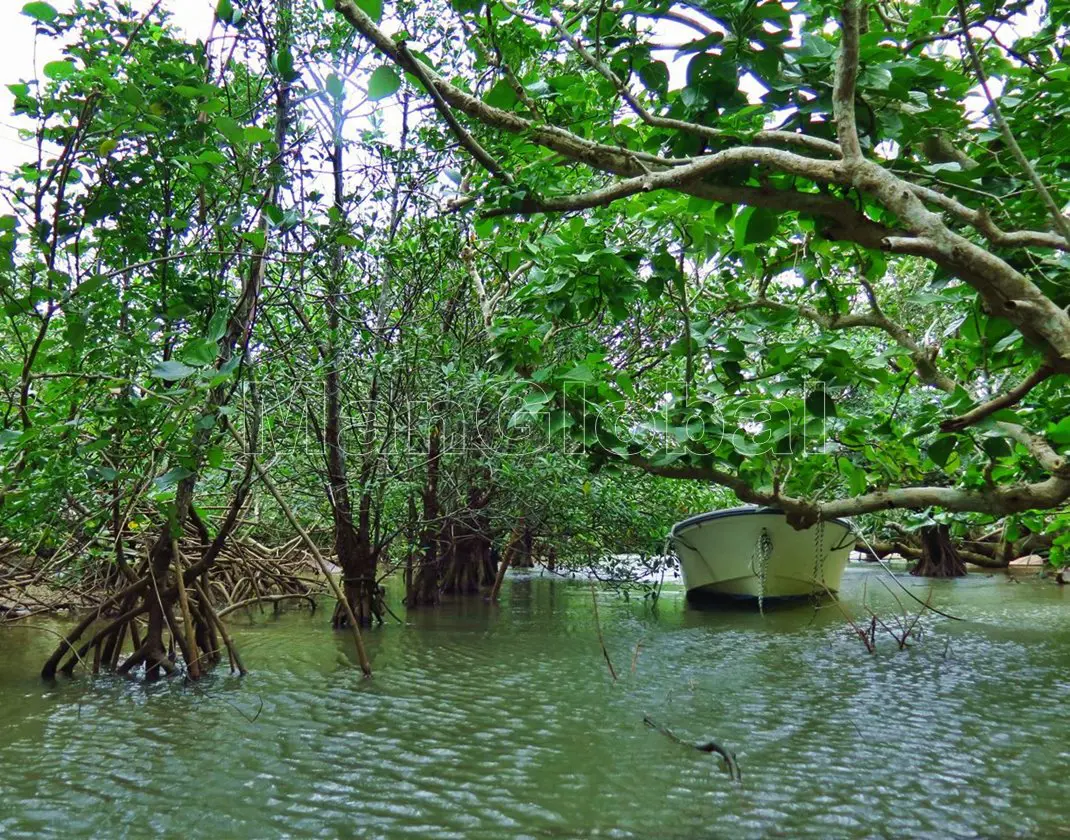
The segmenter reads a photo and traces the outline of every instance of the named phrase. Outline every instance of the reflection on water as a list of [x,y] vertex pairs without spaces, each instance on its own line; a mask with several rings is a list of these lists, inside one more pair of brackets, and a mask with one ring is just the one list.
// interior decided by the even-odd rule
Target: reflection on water
[[[376,677],[362,682],[345,636],[327,630],[325,614],[254,615],[233,623],[250,675],[242,681],[219,672],[193,689],[177,681],[146,687],[112,677],[44,685],[33,676],[54,641],[47,622],[0,631],[0,836],[147,836],[567,837],[932,836],[1066,836],[1070,825],[1068,707],[1070,696],[1070,613],[1065,592],[1049,584],[981,576],[934,584],[933,603],[967,621],[928,620],[921,643],[902,653],[888,637],[868,656],[835,607],[803,605],[766,612],[691,609],[678,591],[668,591],[654,614],[643,604],[600,595],[602,627],[621,680],[614,685],[598,650],[587,583],[514,576],[498,608],[473,599],[409,614],[406,627],[393,624],[367,634]],[[644,712],[688,739],[714,738],[736,750],[744,781],[734,786],[711,756],[680,747],[642,724]],[[847,609],[861,618],[863,594],[885,616],[899,609],[871,570],[849,570],[842,595]],[[902,582],[924,598],[930,584],[902,577]]]

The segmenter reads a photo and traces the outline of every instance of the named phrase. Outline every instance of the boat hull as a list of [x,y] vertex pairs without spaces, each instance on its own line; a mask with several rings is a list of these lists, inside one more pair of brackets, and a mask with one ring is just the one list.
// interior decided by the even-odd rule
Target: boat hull
[[[680,559],[683,582],[689,596],[708,594],[742,598],[792,598],[837,591],[854,542],[849,526],[841,520],[832,520],[821,526],[803,530],[795,530],[780,511],[757,508],[738,508],[701,515],[676,524],[671,534],[676,553]],[[764,586],[761,574],[761,552],[756,550],[764,529],[771,542],[765,565]]]

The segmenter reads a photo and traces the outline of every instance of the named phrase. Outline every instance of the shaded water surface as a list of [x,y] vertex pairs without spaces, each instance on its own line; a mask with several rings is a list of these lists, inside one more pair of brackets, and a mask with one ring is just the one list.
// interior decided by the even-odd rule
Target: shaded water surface
[[[345,837],[666,837],[841,836],[1070,837],[1070,594],[1050,584],[981,576],[934,585],[934,603],[969,620],[927,619],[921,643],[902,653],[888,637],[870,657],[833,607],[798,606],[767,611],[694,611],[670,590],[654,614],[641,603],[600,595],[602,630],[621,679],[614,685],[599,651],[585,582],[513,577],[498,608],[474,601],[408,615],[406,626],[390,625],[367,634],[376,678],[363,682],[352,663],[348,637],[328,631],[326,614],[254,615],[231,623],[251,674],[241,681],[219,672],[192,689],[176,680],[149,688],[116,678],[62,680],[50,688],[34,677],[61,624],[0,630],[0,836]],[[681,746],[642,725],[645,712],[688,740],[715,738],[736,751],[744,780],[737,786],[719,769],[716,758]],[[843,597],[848,610],[861,617],[863,596],[888,618],[899,609],[871,570],[848,570]],[[903,577],[904,584],[923,596],[929,584]]]

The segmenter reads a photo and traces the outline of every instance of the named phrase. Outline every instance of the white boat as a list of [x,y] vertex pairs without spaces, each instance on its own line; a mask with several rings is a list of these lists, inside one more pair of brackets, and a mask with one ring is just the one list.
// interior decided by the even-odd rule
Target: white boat
[[758,599],[796,597],[837,591],[855,540],[849,524],[836,518],[804,530],[795,530],[782,512],[776,509],[748,506],[704,513],[684,520],[672,526],[671,538],[680,561],[683,581],[688,597],[706,594]]

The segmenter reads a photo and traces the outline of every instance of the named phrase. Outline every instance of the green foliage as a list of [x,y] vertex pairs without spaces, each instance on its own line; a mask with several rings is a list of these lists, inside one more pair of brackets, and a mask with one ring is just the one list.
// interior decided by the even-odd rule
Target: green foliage
[[384,65],[377,68],[370,76],[367,88],[367,95],[370,100],[377,101],[391,96],[399,90],[401,83],[400,77],[392,67]]
[[[352,485],[372,494],[376,533],[415,543],[407,506],[425,490],[429,432],[443,416],[465,416],[466,428],[446,432],[458,450],[443,456],[442,509],[463,510],[470,488],[498,488],[490,516],[499,532],[524,514],[580,557],[624,548],[650,554],[672,518],[729,501],[728,492],[654,477],[635,485],[630,462],[661,473],[735,478],[756,492],[818,501],[921,486],[985,493],[1049,476],[1033,451],[999,424],[1017,423],[1043,438],[1058,458],[1070,453],[1070,401],[1062,373],[1042,382],[1013,406],[962,428],[940,426],[1022,381],[1045,357],[1027,327],[995,314],[972,283],[938,265],[849,240],[822,203],[899,231],[901,222],[869,194],[752,160],[708,172],[694,188],[642,190],[565,214],[539,213],[540,203],[591,193],[619,181],[747,145],[763,127],[833,142],[832,88],[840,37],[837,9],[827,4],[714,2],[692,9],[699,26],[670,25],[673,8],[629,1],[577,10],[567,29],[612,76],[581,56],[554,27],[472,0],[392,5],[362,0],[356,4],[420,61],[465,93],[535,127],[532,131],[491,130],[469,112],[454,115],[509,177],[497,177],[475,162],[411,79],[383,55],[367,49],[327,1],[294,4],[291,45],[274,34],[275,4],[217,2],[215,14],[236,49],[184,42],[158,12],[132,40],[140,19],[123,6],[89,1],[62,15],[49,3],[27,3],[22,13],[67,49],[34,79],[11,83],[16,113],[46,150],[5,175],[9,208],[0,218],[0,387],[7,407],[0,430],[0,510],[11,534],[108,527],[111,495],[128,504],[149,484],[161,520],[178,483],[196,476],[199,494],[225,501],[239,453],[221,432],[221,416],[238,425],[263,401],[262,452],[309,522],[326,520],[323,415],[328,371],[336,374]],[[855,112],[866,156],[972,210],[983,210],[1004,230],[1048,228],[1047,210],[989,119],[965,114],[977,82],[953,53],[954,8],[912,7],[901,27],[867,6]],[[1035,32],[1011,27],[1005,44],[978,41],[1008,122],[1041,177],[1064,201],[1070,134],[1050,131],[1070,114],[1070,74],[1061,62],[1068,17],[1057,3],[1040,15]],[[1060,307],[1069,305],[1065,250],[990,247]],[[600,166],[579,166],[533,131],[549,126],[567,130],[603,155]],[[263,269],[249,346],[231,352],[244,280]],[[286,84],[294,97],[292,143],[279,149],[273,104]],[[1013,6],[972,5],[971,16],[1016,19]],[[1066,517],[1057,512],[1022,527],[1058,530]],[[955,234],[983,244],[982,232],[955,219]],[[338,196],[330,176],[335,152],[345,159]],[[622,96],[614,77],[654,120],[645,120]],[[790,154],[831,160],[829,153],[791,145]],[[545,3],[520,4],[528,18],[549,15]],[[951,387],[928,386],[925,360]],[[1001,518],[995,509],[971,515],[971,525]],[[1052,558],[1068,550],[1060,531]]]

